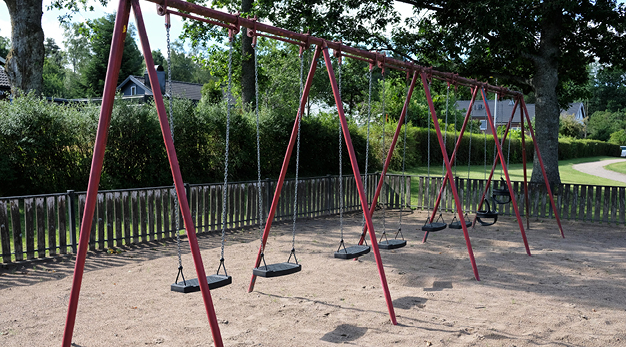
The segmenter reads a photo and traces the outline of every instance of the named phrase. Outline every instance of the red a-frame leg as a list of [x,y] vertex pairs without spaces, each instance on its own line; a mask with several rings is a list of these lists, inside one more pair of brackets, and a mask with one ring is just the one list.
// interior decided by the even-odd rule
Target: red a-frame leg
[[[417,72],[414,72],[413,76],[401,114],[399,119],[398,124],[391,143],[381,174],[369,211],[370,216],[372,216],[375,210],[384,182],[388,168],[389,167],[393,152],[403,124],[414,89],[418,76]],[[363,244],[369,227],[365,224],[358,244],[361,245]]]
[[[471,118],[471,110],[475,101],[477,94],[478,88],[474,86],[472,93],[472,97],[469,104],[464,121],[455,145],[455,148],[450,158],[450,162],[454,163],[456,159],[456,155],[458,150],[466,128],[468,122]],[[433,222],[439,207],[440,202],[445,188],[449,178],[449,176],[445,174],[442,185],[435,203],[432,214],[429,219],[429,223]],[[426,231],[423,238],[423,244],[427,239],[430,232]]]
[[[262,252],[265,247],[276,211],[289,164],[291,156],[297,137],[297,133],[306,102],[312,85],[313,79],[317,66],[317,61],[321,53],[321,47],[318,46],[315,51],[304,88],[296,118],[293,128],[277,184],[275,192],[269,212],[267,220],[262,237],[261,243],[254,267],[256,268],[260,265]],[[253,274],[250,281],[248,292],[252,292],[254,289],[256,278],[257,276]]]
[[[425,72],[421,72],[421,78],[425,93],[426,99],[428,103],[431,115],[437,135],[447,172],[447,176],[452,177],[452,171],[449,158],[443,142],[443,139],[437,117],[428,82],[427,76]],[[458,215],[458,219],[461,224],[472,267],[476,280],[480,280],[471,244],[467,228],[463,214],[462,206],[454,180],[449,180],[449,181],[454,198]]]
[[384,270],[376,236],[374,230],[371,215],[368,211],[368,203],[366,194],[365,194],[361,175],[360,174],[356,157],[344,112],[343,105],[332,65],[331,59],[328,50],[328,46],[323,47],[323,54],[337,107],[342,130],[349,155],[362,208],[368,228],[369,232],[372,250],[374,254],[377,265],[379,275],[390,317],[392,324],[397,325],[397,321]]
[[[505,162],[501,146],[497,136],[497,131],[493,124],[493,119],[489,108],[488,103],[485,103],[485,108],[490,128],[491,128],[500,161],[506,180],[508,187],[510,193],[514,192],[508,172],[507,166]],[[527,254],[531,257],[531,254],[524,229],[523,222],[519,212],[516,199],[512,197],[511,202],[516,215],[516,217],[520,230]],[[483,100],[487,100],[487,96],[484,88],[481,88],[481,92],[483,97]],[[493,169],[492,174],[493,176]]]
[[[156,73],[138,0],[120,0],[116,17],[101,109],[87,194],[76,263],[62,345],[66,347],[70,347],[84,268],[88,243],[102,168],[107,136],[121,61],[125,36],[129,18],[131,2],[135,14],[138,30],[151,83],[163,136],[182,214],[187,233],[197,275],[200,280],[206,277],[198,245],[194,226],[189,208],[174,146]],[[223,345],[207,282],[201,280],[199,282],[215,346],[222,347]]]

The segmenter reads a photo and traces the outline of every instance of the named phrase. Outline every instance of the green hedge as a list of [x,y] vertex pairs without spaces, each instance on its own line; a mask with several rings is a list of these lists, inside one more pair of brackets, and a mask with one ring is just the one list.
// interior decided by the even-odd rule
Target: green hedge
[[[94,104],[59,105],[31,96],[17,97],[13,102],[0,100],[0,196],[7,196],[61,192],[68,189],[86,190],[100,107]],[[136,105],[116,100],[112,113],[100,189],[112,189],[167,185],[173,184],[156,110],[153,104]],[[208,183],[223,181],[225,138],[226,108],[223,104],[196,104],[183,100],[174,100],[174,137],[178,160],[184,181],[190,183]],[[336,115],[327,114],[303,119],[301,130],[300,176],[335,175],[338,171],[338,123]],[[233,107],[231,114],[229,169],[229,181],[256,180],[256,118],[254,112],[243,111],[241,107]],[[295,118],[293,109],[261,109],[260,120],[262,178],[278,177]],[[349,126],[361,172],[365,161],[365,133],[350,121]],[[344,147],[344,174],[351,173],[348,151]],[[380,168],[371,151],[370,171]],[[288,175],[295,175],[295,154],[294,150]]]

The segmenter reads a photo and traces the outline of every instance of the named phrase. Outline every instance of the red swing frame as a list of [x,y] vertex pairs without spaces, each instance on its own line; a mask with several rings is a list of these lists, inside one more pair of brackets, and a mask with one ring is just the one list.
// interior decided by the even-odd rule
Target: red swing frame
[[[422,80],[442,151],[448,174],[451,178],[450,161],[444,149],[441,135],[427,82],[430,77],[453,81],[459,85],[476,86],[505,95],[522,96],[519,92],[484,84],[452,74],[446,73],[385,57],[379,53],[362,50],[308,35],[294,32],[257,22],[256,19],[248,19],[218,11],[181,0],[146,0],[156,4],[158,13],[162,15],[173,14],[227,28],[230,35],[238,32],[241,26],[252,29],[252,34],[271,38],[308,47],[311,43],[317,46],[307,79],[305,90],[302,97],[270,212],[262,239],[263,246],[267,239],[295,140],[295,136],[305,105],[320,54],[324,57],[335,99],[345,141],[347,146],[366,223],[361,242],[368,230],[391,321],[395,326],[397,322],[371,218],[398,136],[418,74]],[[333,49],[337,55],[365,61],[383,68],[391,68],[414,74],[411,85],[385,165],[373,202],[370,209],[364,190],[329,53],[328,48]],[[195,267],[198,278],[206,277],[193,222],[190,212],[162,95],[160,90],[141,10],[138,0],[119,0],[109,58],[86,198],[73,279],[62,343],[64,347],[71,346],[86,257],[102,168],[108,133],[125,38],[132,6],[149,77],[166,150]],[[198,281],[215,346],[222,347],[223,343],[208,285],[205,281]],[[464,232],[476,280],[478,275],[466,228]],[[456,188],[452,179],[451,184],[458,210],[461,211]],[[255,278],[253,274],[249,290],[254,288]],[[259,265],[261,246],[255,267]],[[190,13],[210,18],[214,20],[194,16]],[[168,8],[174,8],[185,12],[173,11]],[[257,30],[267,33],[261,35]]]

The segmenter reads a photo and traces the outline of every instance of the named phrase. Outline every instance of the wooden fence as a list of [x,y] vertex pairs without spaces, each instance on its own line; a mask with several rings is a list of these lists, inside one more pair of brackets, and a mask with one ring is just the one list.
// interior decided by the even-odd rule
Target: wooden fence
[[[562,184],[555,189],[554,194],[555,203],[561,219],[591,222],[619,224],[624,224],[626,217],[625,199],[626,195],[626,187],[585,185],[579,184]],[[475,214],[487,180],[479,179],[460,179],[455,179],[464,211]],[[430,177],[430,189],[428,189],[428,178],[415,176],[413,180],[413,189],[417,191],[417,203],[412,206],[421,209],[432,209],[442,183],[442,177]],[[544,184],[529,183],[529,216],[536,218],[555,218]],[[523,192],[523,182],[513,181],[513,187],[520,214],[525,217],[525,200]],[[444,191],[440,208],[441,212],[454,212],[455,208],[452,194],[448,185]],[[499,214],[510,216],[514,215],[512,204],[496,205]]]
[[[65,193],[16,197],[0,197],[0,257],[4,263],[41,258],[75,252],[86,198],[86,192],[69,191]],[[170,186],[164,187],[103,191],[98,193],[89,246],[90,250],[107,249],[140,242],[158,240],[175,236],[175,232],[183,227],[176,228],[174,189]],[[227,185],[226,230],[258,227],[259,194],[261,194],[265,221],[276,186],[277,180],[263,180],[260,189],[257,182],[234,182]],[[339,213],[338,176],[330,176],[307,178],[298,181],[297,218],[311,218]],[[186,184],[186,190],[192,216],[197,233],[222,232],[222,184],[204,184],[192,185]],[[401,189],[402,176],[387,175],[388,194],[380,200],[391,208],[400,208],[402,201],[400,194],[404,191],[407,204],[410,200],[410,177],[404,177],[405,190]],[[274,221],[292,220],[294,211],[295,180],[285,180]],[[344,176],[344,212],[359,211],[361,207],[353,176]],[[370,202],[373,198],[380,174],[368,174],[367,179],[367,194]]]
[[[0,198],[0,257],[4,263],[40,258],[75,252],[79,227],[85,204],[85,193],[69,191],[59,194]],[[174,237],[176,229],[173,186],[99,192],[89,245],[90,250],[105,249],[141,242]],[[562,184],[555,191],[555,203],[562,219],[624,225],[626,217],[626,187]],[[258,194],[262,195],[262,206],[266,216],[276,187],[276,180],[263,180],[260,190],[256,182],[235,182],[228,185],[226,222],[227,230],[258,227]],[[333,215],[339,213],[338,176],[326,176],[302,179],[298,183],[297,217],[304,218]],[[412,208],[431,210],[442,183],[442,177],[405,177],[389,174],[386,180],[388,193],[379,200],[392,209],[401,207],[403,190],[407,204],[411,201],[410,185],[414,194]],[[186,185],[192,218],[198,233],[222,232],[222,184],[217,184]],[[486,181],[478,179],[457,179],[456,181],[464,211],[475,214]],[[553,212],[543,184],[529,184],[530,216],[534,218],[553,218]],[[287,180],[282,191],[274,221],[290,221],[293,217],[295,180]],[[344,208],[346,212],[357,211],[361,208],[353,176],[344,176]],[[444,191],[440,212],[454,213],[453,198],[448,186]],[[521,215],[525,215],[522,182],[512,182]],[[370,174],[367,178],[367,194],[370,202],[373,198],[380,174]],[[515,215],[511,204],[496,206],[500,215]]]

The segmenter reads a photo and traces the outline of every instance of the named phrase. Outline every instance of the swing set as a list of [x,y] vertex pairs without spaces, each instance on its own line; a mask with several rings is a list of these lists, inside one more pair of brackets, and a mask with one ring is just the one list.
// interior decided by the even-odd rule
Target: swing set
[[[256,66],[256,38],[261,36],[300,46],[301,72],[300,102],[274,195],[264,224],[261,194],[259,194],[260,246],[253,270],[248,291],[252,291],[257,277],[275,277],[291,274],[302,270],[295,253],[296,215],[297,211],[295,206],[292,233],[292,248],[287,262],[271,264],[265,263],[265,247],[276,211],[293,149],[296,147],[296,202],[299,159],[300,125],[319,59],[323,57],[330,81],[340,122],[339,140],[341,152],[344,143],[348,152],[363,213],[363,231],[356,246],[345,247],[342,237],[336,258],[352,259],[371,251],[374,255],[391,322],[397,324],[379,248],[391,249],[405,246],[406,240],[396,238],[401,235],[402,221],[394,239],[388,239],[383,227],[380,246],[374,231],[372,216],[385,181],[386,174],[402,125],[406,123],[406,111],[417,81],[421,78],[432,119],[444,159],[444,165],[455,200],[458,218],[463,230],[475,277],[479,280],[474,257],[451,168],[459,143],[468,120],[467,115],[451,159],[447,156],[430,91],[430,82],[434,78],[456,85],[465,85],[473,88],[472,104],[479,88],[485,98],[487,90],[502,96],[512,96],[524,107],[522,94],[508,89],[494,86],[387,57],[383,54],[350,47],[342,44],[260,23],[254,18],[249,19],[211,9],[181,0],[146,0],[157,5],[157,12],[165,17],[169,44],[169,14],[226,28],[229,35],[229,93],[231,84],[232,38],[244,27],[253,39]],[[171,290],[182,292],[200,291],[201,293],[215,346],[222,347],[223,343],[212,300],[209,290],[232,284],[232,278],[227,275],[224,260],[225,224],[222,225],[221,259],[216,275],[207,276],[205,270],[179,167],[173,139],[173,118],[170,87],[170,116],[169,120],[160,90],[139,0],[119,0],[109,58],[86,198],[63,338],[63,347],[71,346],[89,239],[102,169],[108,131],[122,57],[123,47],[132,7],[149,77],[176,192],[177,226],[181,213],[198,279],[186,280],[182,272],[179,235],[177,230],[179,272]],[[341,58],[346,57],[370,63],[370,98],[371,94],[371,72],[374,67],[380,68],[383,75],[388,68],[404,71],[412,77],[399,121],[385,160],[383,170],[372,202],[368,201],[360,174],[341,99],[341,83],[337,83],[329,50],[333,50],[339,62],[339,76],[341,76]],[[230,104],[227,109],[227,117],[223,204],[226,203],[228,167]],[[316,46],[305,83],[303,85],[303,52],[312,46]],[[259,191],[261,187],[258,105],[257,98],[257,158]],[[509,189],[512,190],[507,170],[502,164]],[[369,231],[370,246],[362,245]],[[503,163],[501,149],[496,139],[499,157]],[[258,82],[254,80],[258,99]],[[529,121],[529,129],[534,139],[534,134]],[[347,250],[357,246],[354,253]],[[538,160],[543,164],[537,148]],[[517,213],[517,207],[513,198],[514,207]],[[219,274],[221,268],[225,275]],[[171,69],[168,73],[171,81]]]

